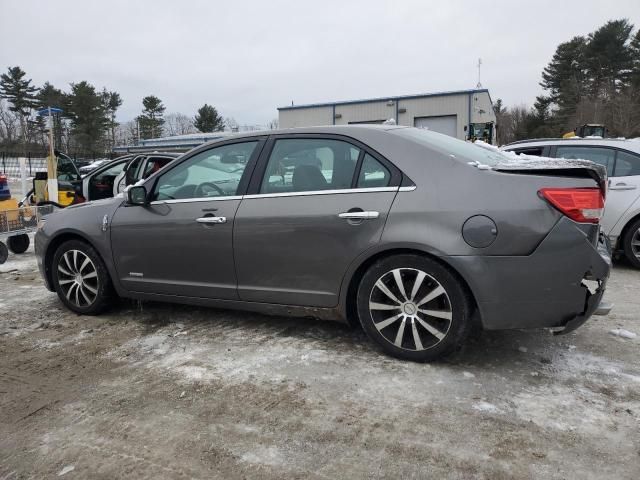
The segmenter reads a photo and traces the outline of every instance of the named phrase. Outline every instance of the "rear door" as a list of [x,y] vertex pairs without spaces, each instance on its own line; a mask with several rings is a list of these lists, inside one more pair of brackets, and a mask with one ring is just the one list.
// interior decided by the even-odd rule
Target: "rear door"
[[[640,193],[638,189],[638,176],[633,174],[636,172],[640,175],[640,165],[633,155],[607,147],[591,146],[560,145],[556,148],[555,157],[560,158],[589,160],[606,167],[609,178],[609,184],[604,215],[601,221],[602,229],[606,234],[610,233],[620,218],[633,203]],[[621,165],[616,165],[619,158]]]
[[234,233],[234,251],[238,281],[238,292],[241,300],[269,303],[329,307],[337,305],[340,286],[347,267],[356,257],[379,242],[388,213],[401,181],[401,173],[387,161],[357,142],[338,136],[315,135],[272,136],[257,167],[248,192],[238,209]]
[[122,286],[131,291],[202,298],[237,299],[232,239],[235,214],[264,141],[258,137],[247,140],[228,142],[199,151],[148,181],[151,203],[146,206],[123,206],[117,209],[111,223],[111,235],[113,258]]
[[[608,235],[627,211],[640,197],[640,155],[628,151],[616,150],[615,166],[609,184],[607,203],[605,211],[606,226],[605,230]],[[623,225],[618,227],[622,229]]]

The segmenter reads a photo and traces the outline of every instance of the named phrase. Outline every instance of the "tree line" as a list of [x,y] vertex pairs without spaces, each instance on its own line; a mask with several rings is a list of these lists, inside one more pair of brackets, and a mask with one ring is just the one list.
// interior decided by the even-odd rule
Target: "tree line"
[[540,85],[544,91],[531,108],[523,105],[506,108],[499,98],[494,105],[498,128],[498,143],[503,144],[522,139],[560,136],[585,123],[600,123],[606,125],[611,136],[634,137],[640,136],[640,29],[634,32],[634,25],[626,19],[610,20],[587,36],[576,36],[558,46],[551,60],[542,72]]
[[53,136],[56,147],[67,152],[74,152],[107,154],[114,146],[135,143],[139,140],[160,137],[164,135],[176,135],[201,132],[211,132],[237,128],[237,122],[231,118],[224,119],[212,105],[204,104],[193,117],[178,113],[165,114],[166,107],[156,95],[148,95],[142,99],[142,111],[134,120],[120,124],[116,119],[116,115],[123,102],[119,93],[106,88],[98,89],[86,81],[71,84],[66,92],[46,81],[41,87],[36,87],[19,66],[9,67],[0,77],[0,150],[23,154],[29,151],[43,152],[48,144],[48,127],[46,117],[36,115],[36,111],[49,108],[62,109],[62,113],[53,113]]

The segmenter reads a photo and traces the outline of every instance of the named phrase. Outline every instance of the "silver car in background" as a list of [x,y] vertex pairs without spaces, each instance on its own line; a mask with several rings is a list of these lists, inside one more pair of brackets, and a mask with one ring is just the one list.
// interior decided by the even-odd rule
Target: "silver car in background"
[[579,159],[589,160],[604,166],[607,170],[609,181],[604,213],[601,223],[602,230],[608,237],[615,252],[621,252],[635,268],[640,268],[640,141],[633,140],[588,138],[571,138],[569,139],[545,139],[521,141],[504,146],[503,150],[521,154],[574,160]]
[[426,130],[392,126],[337,126],[258,132],[213,142],[194,149],[127,191],[126,198],[115,198],[64,209],[49,216],[36,235],[36,252],[43,279],[69,309],[82,314],[97,314],[109,306],[114,296],[251,310],[271,314],[303,316],[359,322],[373,341],[391,355],[421,361],[436,359],[460,347],[475,320],[486,329],[549,327],[568,333],[586,321],[599,306],[610,270],[610,256],[599,228],[607,179],[605,168],[592,162],[510,163],[505,155]]

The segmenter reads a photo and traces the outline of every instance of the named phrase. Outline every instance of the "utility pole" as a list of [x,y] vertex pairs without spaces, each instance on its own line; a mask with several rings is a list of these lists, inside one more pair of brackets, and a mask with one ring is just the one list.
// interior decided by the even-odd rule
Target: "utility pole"
[[478,82],[476,88],[482,88],[481,81],[481,68],[482,62],[481,58],[478,58],[477,69],[478,67]]
[[62,110],[58,108],[52,108],[50,106],[37,112],[39,116],[47,115],[49,126],[49,155],[47,159],[47,189],[49,201],[58,202],[58,192],[57,169],[57,160],[55,156],[55,150],[53,132],[54,124],[53,113],[62,113]]

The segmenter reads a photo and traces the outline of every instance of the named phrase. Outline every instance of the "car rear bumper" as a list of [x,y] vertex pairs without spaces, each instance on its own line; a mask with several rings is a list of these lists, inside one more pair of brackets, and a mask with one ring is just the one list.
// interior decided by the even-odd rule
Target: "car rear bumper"
[[560,333],[566,333],[580,326],[597,310],[605,290],[611,267],[611,250],[603,235],[598,233],[596,226],[578,224],[563,216],[530,256],[454,256],[445,258],[468,282],[477,303],[485,329],[535,328],[548,327],[563,328]]

